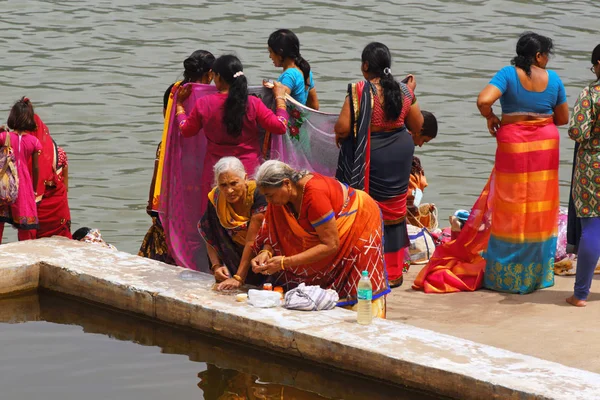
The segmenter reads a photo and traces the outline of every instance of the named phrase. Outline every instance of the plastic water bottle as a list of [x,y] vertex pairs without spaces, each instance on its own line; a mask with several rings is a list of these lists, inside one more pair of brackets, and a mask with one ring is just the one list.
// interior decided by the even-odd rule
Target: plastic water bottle
[[368,271],[362,271],[362,276],[359,282],[358,287],[358,291],[357,322],[362,325],[367,325],[372,323],[372,286],[371,282],[369,278]]

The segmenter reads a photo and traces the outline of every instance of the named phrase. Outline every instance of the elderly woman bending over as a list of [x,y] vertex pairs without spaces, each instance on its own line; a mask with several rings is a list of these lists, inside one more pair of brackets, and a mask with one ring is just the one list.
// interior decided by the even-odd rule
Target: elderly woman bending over
[[266,274],[274,285],[282,285],[287,291],[302,283],[334,289],[340,296],[339,306],[353,306],[357,301],[357,287],[362,270],[367,270],[373,285],[373,298],[378,316],[385,317],[385,295],[390,291],[385,274],[382,241],[382,221],[378,206],[365,192],[351,188],[334,179],[305,171],[297,171],[283,162],[271,160],[264,163],[257,171],[256,182],[268,203],[265,219],[256,239],[258,254],[252,261],[252,268],[255,273]]
[[257,189],[256,182],[248,179],[242,162],[237,157],[223,157],[214,166],[214,176],[216,185],[208,195],[209,202],[206,211],[199,224],[199,230],[206,243],[208,255],[211,262],[211,270],[219,284],[217,290],[234,289],[240,287],[243,283],[260,284],[265,280],[264,276],[254,274],[250,269],[250,263],[253,253],[254,239],[263,221],[267,204],[265,199]]

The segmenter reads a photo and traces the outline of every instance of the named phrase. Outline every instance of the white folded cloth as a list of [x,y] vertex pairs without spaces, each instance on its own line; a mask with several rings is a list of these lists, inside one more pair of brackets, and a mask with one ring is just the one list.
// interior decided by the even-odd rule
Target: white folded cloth
[[329,310],[334,308],[339,300],[339,297],[337,292],[331,289],[325,290],[318,286],[307,286],[302,282],[298,287],[289,291],[285,294],[284,307],[289,309],[296,310],[310,311]]

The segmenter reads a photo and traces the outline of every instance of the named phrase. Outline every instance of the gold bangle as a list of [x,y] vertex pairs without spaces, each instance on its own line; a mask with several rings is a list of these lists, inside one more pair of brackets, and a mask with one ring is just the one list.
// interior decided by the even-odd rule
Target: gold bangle
[[284,264],[285,256],[282,256],[281,261],[281,269],[282,271],[285,270]]
[[257,254],[259,255],[263,253],[263,252],[267,252],[268,253],[270,258],[274,257],[273,256],[271,252],[268,250],[264,249],[262,250]]
[[244,281],[239,275],[235,274],[234,276],[233,274],[233,279],[234,279],[239,282],[243,284],[244,282]]
[[214,274],[215,267],[218,267],[222,265],[218,263],[216,263],[212,265],[210,269]]
[[276,96],[275,99],[277,100],[281,100],[285,101],[287,99],[283,96]]

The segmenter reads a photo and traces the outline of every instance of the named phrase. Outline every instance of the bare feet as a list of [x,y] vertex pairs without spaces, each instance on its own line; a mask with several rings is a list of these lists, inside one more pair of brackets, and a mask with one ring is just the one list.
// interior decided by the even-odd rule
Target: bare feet
[[566,299],[566,302],[574,306],[579,307],[584,307],[588,304],[587,303],[585,300],[581,300],[577,298],[574,295]]

